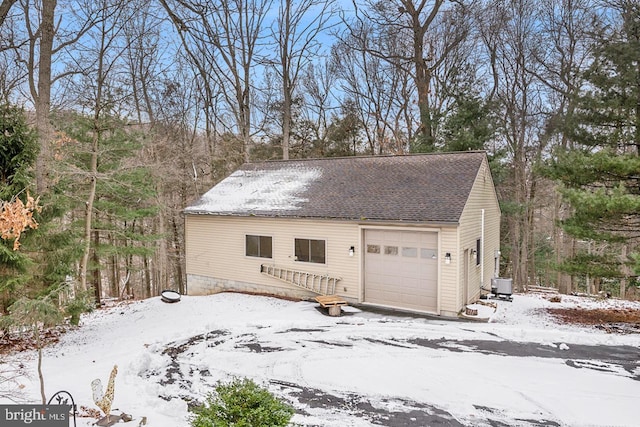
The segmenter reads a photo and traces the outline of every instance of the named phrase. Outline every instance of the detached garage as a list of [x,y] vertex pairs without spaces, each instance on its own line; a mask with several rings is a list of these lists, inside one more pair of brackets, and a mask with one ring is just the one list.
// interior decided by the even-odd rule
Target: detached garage
[[311,299],[318,295],[336,295],[353,304],[366,304],[408,311],[454,316],[467,304],[478,299],[482,288],[489,289],[499,254],[500,211],[485,152],[462,152],[401,156],[386,156],[277,161],[246,164],[215,186],[185,210],[187,292],[191,295],[201,295],[230,290]]

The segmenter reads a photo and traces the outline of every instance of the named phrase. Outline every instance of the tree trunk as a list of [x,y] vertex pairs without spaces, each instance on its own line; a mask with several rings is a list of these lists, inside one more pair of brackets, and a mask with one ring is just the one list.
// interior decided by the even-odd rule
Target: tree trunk
[[98,118],[94,117],[95,123],[90,162],[90,169],[89,173],[90,177],[89,195],[85,204],[85,216],[84,243],[83,254],[80,265],[80,288],[83,292],[87,290],[87,277],[88,263],[91,249],[93,210],[94,202],[96,197],[97,175],[98,150],[100,134],[98,127]]
[[3,0],[0,4],[0,26],[1,28],[5,20],[8,15],[10,8],[18,1],[16,0]]
[[629,244],[623,244],[620,259],[622,268],[622,272],[623,276],[620,281],[620,298],[623,299],[626,297],[626,289],[628,282],[628,280],[632,273],[629,263],[628,255],[629,251]]
[[91,248],[91,236],[93,216],[93,211],[96,194],[98,174],[98,167],[99,147],[102,136],[101,116],[102,114],[102,94],[105,76],[104,75],[105,33],[101,33],[101,43],[98,58],[96,90],[94,102],[93,131],[90,161],[90,165],[88,173],[90,181],[89,186],[89,194],[85,205],[85,218],[84,245],[83,254],[80,265],[80,286],[83,291],[87,291],[87,272],[89,256]]
[[151,293],[152,275],[150,259],[148,256],[144,256],[143,259],[144,281],[144,286],[142,294],[142,298],[147,298],[151,297]]
[[93,271],[93,284],[95,299],[96,306],[100,307],[101,303],[102,289],[101,272],[99,267],[100,263],[98,254],[95,248],[97,248],[99,244],[99,240],[100,236],[98,230],[93,230],[92,235],[93,243],[91,253],[91,257],[94,264],[96,266]]
[[421,145],[424,151],[433,151],[435,148],[435,144],[432,126],[431,110],[429,103],[429,99],[431,72],[428,67],[423,56],[422,45],[415,48],[414,59],[416,77],[415,80],[418,96],[418,103],[420,118],[420,126],[417,132],[416,132],[421,141]]
[[[152,259],[155,260],[154,267],[155,275],[149,287],[149,296],[155,296],[159,286],[164,287],[169,282],[168,277],[168,239],[170,239],[167,229],[166,224],[168,209],[162,209],[158,216],[158,221],[154,224],[157,228],[156,233],[162,237],[156,250],[156,253]],[[161,206],[166,206],[166,203],[162,203]]]
[[51,93],[53,41],[55,33],[54,20],[57,0],[42,0],[41,24],[39,30],[40,35],[37,92],[34,97],[36,114],[36,125],[40,150],[37,158],[35,171],[36,179],[36,189],[39,194],[45,193],[49,185],[50,146],[53,138],[53,131],[50,116]]
[[292,89],[291,85],[289,63],[290,59],[289,54],[289,42],[291,18],[291,0],[285,0],[285,8],[282,19],[280,39],[281,43],[280,49],[280,53],[282,80],[283,107],[282,116],[282,156],[283,160],[289,160],[289,155],[292,107]]
[[175,280],[177,281],[179,289],[179,293],[184,294],[187,292],[184,275],[182,267],[183,254],[183,250],[182,239],[179,232],[179,228],[175,216],[172,219],[172,223],[174,242],[173,242],[176,254],[174,266],[175,268],[176,276]]
[[[554,243],[555,261],[557,265],[561,264],[565,258],[567,258],[571,251],[571,247],[568,241],[568,237],[561,227],[557,225],[564,219],[561,209],[562,209],[562,198],[557,189],[554,189],[554,200],[553,223],[556,224],[553,229]],[[567,294],[571,287],[571,276],[559,270],[556,273],[556,281],[559,292]]]
[[[413,1],[402,1],[403,9],[410,15],[411,21],[410,23],[413,34],[413,57],[412,59],[415,70],[415,84],[418,96],[417,100],[420,118],[420,127],[416,133],[420,141],[421,151],[432,151],[435,147],[431,107],[429,97],[431,89],[432,70],[429,62],[436,62],[431,44],[425,48],[425,35],[439,12],[445,0],[436,0],[428,4],[431,8],[428,12],[426,17],[420,18],[426,3],[419,4],[417,9]],[[448,50],[453,46],[447,46],[441,55],[446,55]]]
[[283,108],[282,135],[282,156],[283,160],[288,160],[289,158],[290,141],[291,127],[291,111],[292,105],[291,95],[286,87],[287,86],[285,83]]
[[45,405],[46,403],[46,398],[44,381],[44,377],[42,367],[42,347],[43,345],[41,341],[38,324],[36,324],[34,329],[34,333],[36,340],[36,344],[38,351],[38,358],[37,369],[40,386],[40,391],[42,404]]
[[[119,262],[119,258],[117,254],[115,254],[110,257],[111,262],[110,263],[110,274],[111,278],[110,291],[110,297],[118,297],[120,294],[120,278],[118,266]],[[117,246],[115,239],[112,237],[110,237],[111,243],[112,245]]]

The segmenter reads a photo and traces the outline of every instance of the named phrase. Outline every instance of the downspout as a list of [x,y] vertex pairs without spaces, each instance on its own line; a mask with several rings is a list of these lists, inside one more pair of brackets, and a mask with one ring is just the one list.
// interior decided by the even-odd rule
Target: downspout
[[484,285],[484,269],[485,247],[485,209],[481,209],[481,244],[480,257],[481,275],[480,288],[482,289]]

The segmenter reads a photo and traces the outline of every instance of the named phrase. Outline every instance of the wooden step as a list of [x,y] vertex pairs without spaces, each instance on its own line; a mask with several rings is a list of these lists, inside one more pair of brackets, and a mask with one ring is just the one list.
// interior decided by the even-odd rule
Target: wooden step
[[329,316],[340,316],[341,312],[341,306],[347,305],[347,302],[337,295],[325,295],[321,296],[317,296],[315,299],[323,308],[327,308]]
[[329,306],[343,305],[347,305],[348,303],[340,297],[337,295],[321,295],[323,296],[319,296],[315,297],[315,300],[324,308],[331,307]]

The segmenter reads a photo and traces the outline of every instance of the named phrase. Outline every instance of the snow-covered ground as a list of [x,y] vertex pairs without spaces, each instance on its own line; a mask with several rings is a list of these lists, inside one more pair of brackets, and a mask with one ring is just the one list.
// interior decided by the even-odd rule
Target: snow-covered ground
[[[559,324],[542,311],[543,307],[623,305],[640,309],[640,305],[612,300],[598,301],[564,295],[562,303],[552,303],[537,295],[515,295],[513,302],[499,301],[497,311],[479,306],[479,316],[490,315],[490,322],[462,321],[384,314],[348,307],[342,317],[327,317],[311,302],[293,302],[272,298],[231,293],[202,297],[183,296],[179,303],[167,304],[157,298],[118,305],[83,316],[80,328],[65,333],[59,343],[45,349],[43,365],[47,395],[59,390],[69,390],[78,405],[94,408],[90,382],[99,377],[105,385],[113,365],[118,365],[112,414],[128,413],[135,418],[129,425],[138,425],[143,416],[151,427],[180,427],[188,425],[188,402],[201,402],[217,381],[246,376],[265,386],[297,408],[292,422],[301,426],[437,425],[492,426],[637,426],[640,403],[640,356],[640,334],[610,334],[591,328]],[[5,358],[6,365],[22,363],[31,376],[20,380],[31,404],[40,401],[35,352],[25,352]],[[78,418],[78,426],[94,425],[96,418]]]

